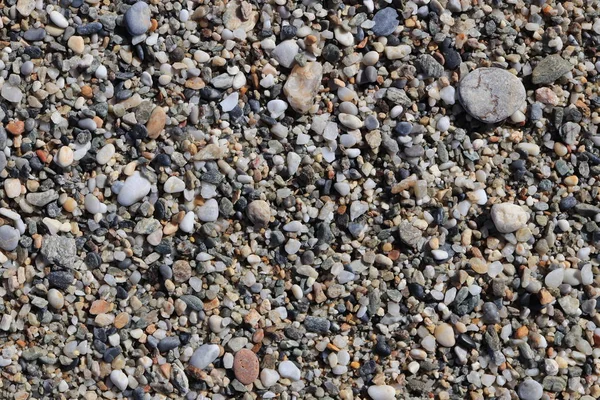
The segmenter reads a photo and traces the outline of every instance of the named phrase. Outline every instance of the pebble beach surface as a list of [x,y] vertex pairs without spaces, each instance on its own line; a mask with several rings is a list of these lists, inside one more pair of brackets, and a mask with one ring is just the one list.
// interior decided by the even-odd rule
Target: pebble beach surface
[[600,399],[600,205],[599,70],[600,2],[593,0],[380,0],[193,0],[5,0],[0,3],[0,399],[121,399],[144,400],[182,399],[503,400]]

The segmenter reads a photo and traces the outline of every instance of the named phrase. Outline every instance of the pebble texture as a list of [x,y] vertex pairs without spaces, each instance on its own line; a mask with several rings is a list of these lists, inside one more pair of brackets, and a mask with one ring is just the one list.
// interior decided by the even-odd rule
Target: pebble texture
[[103,1],[95,0],[7,0],[0,3],[0,399],[107,399],[457,400],[590,400],[600,398],[600,205],[600,90],[600,1],[352,0]]

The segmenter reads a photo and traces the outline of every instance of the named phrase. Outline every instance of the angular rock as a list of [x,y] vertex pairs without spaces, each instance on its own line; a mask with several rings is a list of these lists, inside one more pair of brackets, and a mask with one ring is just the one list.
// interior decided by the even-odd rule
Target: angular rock
[[320,63],[316,62],[307,62],[305,66],[295,65],[284,86],[284,92],[287,98],[288,102],[296,112],[303,114],[307,113],[312,107],[320,86],[322,78],[323,69]]
[[558,54],[551,54],[537,64],[532,73],[532,83],[538,85],[543,85],[552,83],[562,76],[571,71],[574,67],[571,63],[563,58]]

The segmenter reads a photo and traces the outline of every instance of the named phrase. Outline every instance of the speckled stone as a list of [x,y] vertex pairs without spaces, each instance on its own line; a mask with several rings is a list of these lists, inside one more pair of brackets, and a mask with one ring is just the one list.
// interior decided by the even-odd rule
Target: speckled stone
[[488,123],[497,123],[509,117],[522,107],[525,101],[526,97],[525,89],[520,79],[509,72],[499,68],[479,68],[469,74],[459,82],[459,98],[464,108],[469,114],[483,122]]

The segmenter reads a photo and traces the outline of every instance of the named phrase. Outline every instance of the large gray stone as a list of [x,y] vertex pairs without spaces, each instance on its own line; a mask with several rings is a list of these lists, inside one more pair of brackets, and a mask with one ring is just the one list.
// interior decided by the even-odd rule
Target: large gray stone
[[468,113],[479,120],[486,123],[497,123],[509,117],[522,107],[526,99],[526,92],[521,80],[509,72],[499,68],[480,68],[468,74],[459,84],[459,98],[463,106]]

